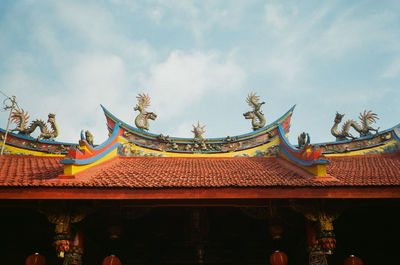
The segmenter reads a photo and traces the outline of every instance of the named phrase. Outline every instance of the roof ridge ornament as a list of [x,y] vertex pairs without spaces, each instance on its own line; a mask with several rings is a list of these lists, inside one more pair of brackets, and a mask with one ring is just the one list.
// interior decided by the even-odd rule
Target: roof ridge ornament
[[200,124],[198,120],[197,126],[193,125],[193,129],[194,130],[190,131],[194,133],[194,139],[193,137],[194,142],[202,142],[204,140],[203,135],[204,134],[206,130],[203,128],[207,127],[205,126],[206,125],[202,126]]
[[331,134],[336,137],[336,141],[340,141],[349,139],[353,140],[357,138],[349,132],[352,126],[360,135],[360,137],[371,135],[370,131],[374,131],[377,135],[379,129],[372,128],[370,125],[376,122],[376,119],[379,119],[376,113],[374,113],[370,110],[367,112],[365,109],[363,113],[361,111],[359,118],[361,122],[361,125],[353,120],[347,120],[343,125],[341,131],[338,131],[338,126],[341,122],[345,114],[341,114],[337,112],[336,113],[334,121],[334,124],[331,129]]
[[264,115],[261,110],[261,106],[266,103],[264,102],[259,102],[259,96],[258,96],[254,93],[249,93],[246,99],[246,103],[254,109],[252,111],[248,111],[242,115],[247,119],[252,119],[252,127],[254,131],[262,128],[265,126],[266,122]]
[[136,127],[142,130],[148,131],[149,129],[149,124],[148,119],[154,120],[158,117],[155,113],[146,111],[146,108],[150,106],[150,97],[146,94],[138,94],[137,98],[138,102],[138,103],[134,108],[135,111],[139,111],[140,112],[135,119],[135,123]]

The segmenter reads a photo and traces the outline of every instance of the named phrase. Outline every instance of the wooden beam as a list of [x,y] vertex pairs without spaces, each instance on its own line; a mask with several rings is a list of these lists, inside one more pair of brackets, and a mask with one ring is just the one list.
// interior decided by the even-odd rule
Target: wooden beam
[[320,187],[316,188],[308,187],[284,188],[279,187],[261,188],[175,188],[153,189],[137,189],[115,188],[29,188],[0,188],[0,199],[113,199],[158,200],[173,199],[186,200],[209,199],[217,200],[222,199],[246,199],[301,198],[400,198],[400,187],[334,187],[326,188]]

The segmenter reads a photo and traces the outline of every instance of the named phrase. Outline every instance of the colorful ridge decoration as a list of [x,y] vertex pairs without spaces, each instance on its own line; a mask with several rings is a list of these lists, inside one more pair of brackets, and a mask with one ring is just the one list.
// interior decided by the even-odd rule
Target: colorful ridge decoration
[[60,161],[64,166],[64,175],[59,176],[59,178],[68,178],[88,168],[108,160],[116,156],[117,154],[117,149],[120,144],[125,139],[119,139],[122,132],[118,124],[114,128],[114,130],[110,137],[102,144],[95,147],[91,146],[84,136],[84,131],[81,132],[81,139],[76,149],[69,151],[68,155],[65,156],[64,160]]
[[[165,136],[161,134],[154,134],[127,124],[109,112],[105,107],[101,106],[106,117],[109,138],[101,145],[94,146],[91,132],[81,132],[81,139],[78,144],[36,139],[26,135],[9,132],[5,144],[5,154],[12,154],[42,156],[56,156],[63,157],[64,173],[58,178],[74,178],[83,171],[118,156],[127,157],[145,157],[149,156],[164,157],[261,157],[279,156],[287,160],[291,163],[317,177],[326,176],[326,166],[329,162],[328,158],[332,156],[362,155],[380,153],[398,153],[400,149],[400,124],[390,129],[353,139],[315,144],[310,144],[310,137],[304,133],[299,137],[301,146],[297,147],[290,144],[287,138],[290,127],[291,119],[295,106],[291,108],[277,120],[270,124],[246,134],[216,138],[207,138],[203,136],[204,128],[199,122],[194,128],[202,132],[192,138],[184,138]],[[4,140],[5,131],[0,128],[0,135]]]
[[400,148],[400,124],[399,124],[389,129],[373,134],[354,139],[330,142],[317,143],[313,144],[313,148],[320,151],[324,155],[327,157],[336,156],[366,155],[372,154],[385,153],[387,154],[399,152]]
[[320,150],[315,150],[310,143],[310,138],[308,134],[306,134],[306,143],[302,147],[296,148],[290,144],[284,133],[284,132],[281,126],[278,126],[278,130],[280,143],[279,147],[280,147],[281,156],[296,165],[306,170],[316,176],[326,176],[326,165],[329,164],[329,161],[325,159]]
[[115,126],[119,125],[122,131],[122,136],[128,142],[120,147],[119,155],[124,156],[178,156],[229,157],[244,156],[248,157],[253,156],[267,156],[272,147],[279,145],[278,134],[278,126],[281,126],[285,134],[289,133],[291,119],[295,106],[274,122],[262,128],[250,133],[237,136],[229,136],[222,138],[205,138],[201,137],[187,138],[182,138],[165,136],[161,134],[157,135],[133,127],[125,123],[109,112],[106,108],[102,106],[104,112],[107,120],[108,129],[111,134],[114,130]]
[[275,122],[258,130],[251,133],[232,137],[204,139],[205,138],[186,138],[166,137],[149,133],[139,129],[134,128],[115,117],[102,106],[107,119],[107,123],[110,135],[109,139],[99,146],[93,147],[87,140],[83,131],[81,133],[81,139],[76,149],[70,150],[61,163],[64,164],[64,174],[59,176],[59,178],[75,178],[80,172],[93,166],[111,159],[117,156],[159,156],[166,157],[170,156],[189,157],[205,157],[266,156],[277,155],[277,147],[279,143],[278,128],[280,128],[284,134],[288,133],[290,126],[290,121],[294,108],[293,107]]
[[[5,149],[4,153],[7,154],[28,155],[43,156],[59,156],[61,157],[68,153],[68,151],[75,148],[78,144],[72,143],[61,142],[49,140],[39,140],[30,136],[8,132],[5,145]],[[0,128],[0,140],[4,139],[5,133],[4,129]],[[2,140],[0,142],[2,145]]]

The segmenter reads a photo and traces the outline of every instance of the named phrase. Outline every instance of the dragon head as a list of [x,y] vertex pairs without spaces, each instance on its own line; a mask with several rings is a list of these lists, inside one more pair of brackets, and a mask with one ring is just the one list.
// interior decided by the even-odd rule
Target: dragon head
[[255,116],[254,111],[249,111],[245,113],[242,115],[246,118],[244,119],[251,119],[255,118]]
[[146,118],[153,120],[154,120],[158,117],[157,116],[154,112],[147,112],[146,114]]
[[54,122],[55,122],[55,114],[50,113],[49,115],[48,113],[48,118],[47,122],[51,123]]
[[334,121],[334,122],[338,124],[339,123],[342,121],[342,117],[343,118],[345,114],[341,114],[337,112],[336,111],[336,115]]

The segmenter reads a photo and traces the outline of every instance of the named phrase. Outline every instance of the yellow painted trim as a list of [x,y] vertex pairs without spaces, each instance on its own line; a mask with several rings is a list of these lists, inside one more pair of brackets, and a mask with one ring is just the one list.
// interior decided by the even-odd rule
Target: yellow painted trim
[[40,156],[59,157],[63,157],[66,155],[64,154],[53,154],[44,152],[36,151],[25,149],[20,148],[12,146],[6,144],[5,147],[4,151],[6,152],[10,152],[13,154],[18,154],[29,155]]
[[351,151],[343,153],[325,154],[326,157],[345,156],[364,155],[371,152],[375,151],[381,153],[383,153],[385,148],[391,145],[396,144],[397,144],[397,141],[394,139],[381,146],[378,146],[373,148],[369,148],[361,150]]
[[90,154],[92,154],[91,150],[84,144],[82,143],[76,147],[80,150],[85,150]]
[[315,164],[317,165],[307,166],[309,167],[298,165],[298,166],[309,172],[315,176],[326,176],[326,164]]
[[246,156],[254,156],[256,153],[256,151],[264,151],[273,145],[279,145],[280,141],[279,142],[279,137],[276,137],[267,143],[257,147],[245,150],[239,151],[228,152],[220,153],[177,153],[169,151],[168,152],[164,151],[155,150],[135,145],[135,144],[124,141],[131,146],[132,151],[142,151],[144,157],[147,154],[154,154],[155,156],[172,157],[223,157]]
[[302,169],[303,169],[312,174],[315,176],[319,177],[326,176],[326,165],[328,164],[317,164],[309,166],[304,166],[297,163],[296,163],[288,158],[281,150],[279,155],[289,162]]
[[105,156],[97,161],[87,165],[83,165],[67,164],[64,165],[64,175],[73,175],[91,167],[97,165],[110,159],[116,156],[117,156],[117,148],[115,148],[115,149]]

